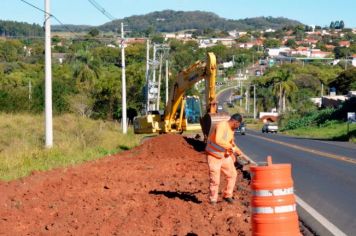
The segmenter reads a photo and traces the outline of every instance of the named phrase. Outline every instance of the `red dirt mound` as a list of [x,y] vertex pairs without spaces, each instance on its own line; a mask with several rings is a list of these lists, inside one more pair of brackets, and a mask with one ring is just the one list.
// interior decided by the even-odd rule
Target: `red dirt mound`
[[[43,172],[37,172],[26,178],[6,183],[0,181],[0,235],[250,235],[250,219],[248,207],[248,184],[239,172],[235,196],[236,202],[231,205],[221,201],[215,206],[211,206],[208,202],[208,169],[204,153],[195,150],[200,150],[198,141],[177,135],[162,135],[145,141],[142,145],[132,150],[74,167]],[[222,181],[222,187],[226,182]]]

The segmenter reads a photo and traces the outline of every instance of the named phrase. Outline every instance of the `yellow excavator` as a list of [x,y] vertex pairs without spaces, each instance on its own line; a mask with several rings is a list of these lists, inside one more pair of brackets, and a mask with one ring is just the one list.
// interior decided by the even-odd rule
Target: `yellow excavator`
[[[208,135],[213,124],[216,122],[229,119],[228,113],[217,113],[217,106],[215,88],[217,63],[216,65],[216,56],[212,52],[208,53],[205,61],[198,61],[179,73],[171,88],[169,99],[166,105],[163,116],[157,112],[151,112],[147,115],[135,117],[133,122],[134,126],[134,132],[138,134],[148,133],[169,133],[173,132],[180,133],[187,130],[194,130],[201,129],[204,135],[205,139]],[[199,98],[195,97],[188,97],[184,96],[186,91],[202,79],[205,79],[205,113],[203,116],[199,109],[199,119],[196,119],[197,113],[195,109],[195,115],[187,114],[187,111],[194,111],[193,107],[199,102]],[[196,121],[196,120],[200,121],[192,125],[190,121]],[[186,109],[189,104],[194,104],[187,108],[191,109]]]

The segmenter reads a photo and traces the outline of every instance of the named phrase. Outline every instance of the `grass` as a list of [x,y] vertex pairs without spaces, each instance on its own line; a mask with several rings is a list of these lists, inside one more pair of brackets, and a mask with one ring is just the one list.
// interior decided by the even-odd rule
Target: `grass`
[[335,122],[327,122],[321,126],[319,127],[313,126],[300,128],[292,130],[289,130],[282,132],[288,135],[299,136],[309,138],[323,139],[330,140],[349,141],[355,143],[356,143],[356,124],[349,124],[349,131],[347,134],[347,123],[343,122],[337,122],[333,121]]
[[6,181],[26,176],[35,170],[47,170],[59,167],[64,167],[73,165],[98,158],[132,148],[139,145],[142,135],[137,135],[133,134],[133,130],[129,128],[127,135],[123,135],[118,123],[93,120],[68,114],[55,117],[53,121],[54,147],[51,149],[44,149],[44,117],[41,115],[19,114],[0,114],[0,179]]

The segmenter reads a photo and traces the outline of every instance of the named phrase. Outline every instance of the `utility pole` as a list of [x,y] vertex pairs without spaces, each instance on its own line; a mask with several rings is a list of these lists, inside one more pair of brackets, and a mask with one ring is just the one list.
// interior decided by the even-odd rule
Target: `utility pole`
[[167,83],[165,83],[166,87],[165,85],[166,93],[166,105],[168,101],[168,94],[169,96],[168,91],[168,75],[169,71],[168,64],[168,60],[166,60],[166,78],[165,82]]
[[155,65],[156,59],[156,45],[154,42],[153,49],[153,81],[155,84],[156,78],[156,67],[155,69],[156,63]]
[[321,85],[321,97],[323,97],[324,86],[322,82]]
[[29,86],[28,84],[29,88],[28,86],[29,90],[28,93],[29,91],[29,104],[31,102],[32,98],[32,86],[31,79],[29,79]]
[[52,109],[52,79],[51,56],[51,33],[50,16],[51,18],[50,11],[50,0],[45,0],[45,57],[45,148],[52,148],[53,144],[53,130]]
[[146,94],[146,115],[148,114],[150,101],[149,100],[149,56],[150,44],[149,39],[147,39],[146,46],[146,91],[147,89]]
[[[154,42],[153,49],[153,68],[152,66],[153,72],[153,80],[152,78],[154,88],[153,90],[155,95],[156,93],[155,94],[156,90],[155,92],[156,84],[156,45]],[[155,105],[157,104],[153,103],[153,110],[156,110],[156,106]],[[156,98],[157,100],[157,97]]]
[[254,109],[253,107],[254,111],[254,119],[256,119],[256,85],[255,84],[253,85],[254,91],[254,105],[253,103]]
[[157,102],[157,109],[159,112],[160,102],[160,95],[161,85],[162,65],[162,52],[160,55],[159,70],[158,83],[158,87]]
[[241,94],[240,102],[240,106],[242,109],[242,102],[243,96],[242,92],[243,94],[242,82],[243,81],[239,80],[240,88],[240,96]]
[[127,132],[127,119],[126,100],[126,88],[125,61],[125,48],[124,29],[124,25],[122,21],[121,24],[121,46],[122,72],[122,124],[123,134],[126,134]]
[[29,98],[28,105],[28,109],[30,112],[31,107],[32,93],[32,88],[31,79],[29,79],[28,90],[28,100]]
[[246,85],[246,89],[245,96],[246,94],[245,103],[245,110],[247,114],[248,112],[248,104],[249,90],[249,85]]
[[280,81],[279,84],[280,91],[279,98],[279,113],[282,113],[282,84]]

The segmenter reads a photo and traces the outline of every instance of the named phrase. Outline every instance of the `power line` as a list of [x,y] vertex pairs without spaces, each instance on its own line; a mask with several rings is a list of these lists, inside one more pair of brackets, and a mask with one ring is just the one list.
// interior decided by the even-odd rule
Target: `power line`
[[70,32],[74,34],[75,36],[80,37],[79,35],[78,35],[74,32],[66,25],[61,21],[54,15],[50,13],[49,13],[42,9],[25,0],[19,0],[26,4],[46,14],[50,16],[48,17],[53,17],[58,23],[64,27]]
[[117,20],[118,19],[114,17],[99,4],[94,0],[88,0],[92,5],[104,15],[110,20],[113,21],[113,20]]

